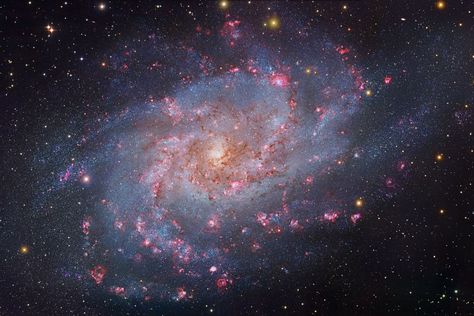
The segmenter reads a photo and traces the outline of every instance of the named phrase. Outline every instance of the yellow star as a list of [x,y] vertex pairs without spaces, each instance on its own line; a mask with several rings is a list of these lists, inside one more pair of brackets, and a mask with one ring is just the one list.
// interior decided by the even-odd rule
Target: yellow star
[[437,6],[435,7],[439,10],[441,10],[445,9],[446,5],[446,2],[441,0],[440,0],[438,1],[437,1],[435,5]]
[[271,29],[275,29],[275,30],[279,28],[280,26],[280,21],[277,15],[274,16],[268,19],[268,20],[265,24],[264,22],[264,26],[266,26]]
[[29,251],[29,247],[26,245],[22,245],[19,250],[21,254],[27,254]]
[[227,0],[223,0],[219,2],[219,7],[222,9],[227,9],[229,6],[229,2]]

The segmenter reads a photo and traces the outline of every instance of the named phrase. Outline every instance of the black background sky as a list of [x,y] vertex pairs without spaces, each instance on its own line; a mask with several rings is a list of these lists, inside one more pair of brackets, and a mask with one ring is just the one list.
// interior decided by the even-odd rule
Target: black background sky
[[[35,168],[35,157],[45,146],[68,134],[75,140],[88,131],[87,122],[105,112],[120,110],[124,102],[119,95],[114,102],[101,103],[112,75],[101,68],[100,61],[107,58],[107,52],[147,33],[158,31],[170,40],[186,38],[200,25],[220,24],[225,20],[217,2],[111,1],[4,1],[0,4],[1,148],[2,153],[0,223],[0,315],[43,315],[196,314],[311,315],[474,315],[473,162],[472,116],[474,76],[473,4],[468,1],[447,1],[441,10],[434,1],[292,1],[271,3],[230,1],[232,14],[250,17],[259,23],[274,13],[281,17],[281,29],[286,27],[284,17],[299,15],[301,24],[310,27],[316,24],[326,34],[352,46],[358,53],[358,65],[363,65],[371,74],[384,75],[385,70],[397,71],[408,69],[408,76],[394,78],[395,89],[374,95],[370,102],[391,105],[375,108],[374,116],[390,118],[390,112],[403,112],[403,105],[424,101],[442,109],[425,123],[429,125],[430,137],[416,148],[410,158],[413,167],[398,195],[380,200],[361,224],[349,231],[316,232],[305,236],[307,243],[313,239],[326,240],[333,250],[323,264],[285,276],[277,269],[267,272],[260,287],[230,294],[214,301],[199,300],[177,304],[127,301],[59,277],[58,273],[64,260],[76,260],[73,254],[81,251],[81,214],[71,212],[67,201],[62,207],[46,211],[38,200],[39,185],[48,172]],[[298,45],[272,34],[285,45]],[[141,95],[128,96],[126,101],[143,99]],[[54,28],[54,32],[48,32],[47,24]],[[442,160],[435,159],[441,152]]]

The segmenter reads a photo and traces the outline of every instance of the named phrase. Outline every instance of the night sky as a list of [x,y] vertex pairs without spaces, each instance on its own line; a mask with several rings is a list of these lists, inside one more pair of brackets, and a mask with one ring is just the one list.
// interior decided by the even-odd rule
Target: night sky
[[474,212],[473,173],[474,4],[469,1],[231,1],[20,1],[2,1],[0,37],[2,188],[0,210],[0,315],[474,315]]

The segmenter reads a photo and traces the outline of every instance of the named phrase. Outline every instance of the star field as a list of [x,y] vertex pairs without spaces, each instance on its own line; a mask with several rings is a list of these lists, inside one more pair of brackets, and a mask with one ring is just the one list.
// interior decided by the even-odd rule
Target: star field
[[474,314],[473,188],[472,183],[474,146],[472,136],[474,71],[473,4],[465,1],[192,1],[188,2],[146,1],[30,1],[3,2],[0,55],[1,95],[2,200],[0,215],[0,315],[469,315]]

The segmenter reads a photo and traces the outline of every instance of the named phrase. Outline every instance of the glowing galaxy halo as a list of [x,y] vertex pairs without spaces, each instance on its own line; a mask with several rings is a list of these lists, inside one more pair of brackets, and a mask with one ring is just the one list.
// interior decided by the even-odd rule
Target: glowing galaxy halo
[[[315,254],[319,245],[305,249],[285,243],[285,238],[297,238],[325,226],[352,227],[361,220],[364,211],[362,201],[355,206],[352,195],[328,194],[333,170],[343,166],[346,160],[360,154],[346,131],[366,94],[365,82],[352,60],[351,49],[321,37],[316,41],[302,41],[297,55],[293,50],[273,49],[271,44],[254,39],[243,21],[228,18],[218,30],[196,27],[196,38],[175,45],[156,34],[149,35],[147,43],[123,49],[100,64],[113,70],[115,76],[111,82],[111,98],[134,94],[126,109],[109,114],[89,124],[89,133],[78,146],[82,154],[59,169],[57,191],[80,185],[93,193],[80,226],[83,233],[83,279],[117,296],[147,300],[188,300],[222,294],[234,288],[252,285],[252,275],[288,257],[302,257],[292,260],[294,267]],[[138,97],[141,87],[148,92],[160,90],[157,96]],[[136,79],[134,73],[139,73],[143,76]]]

